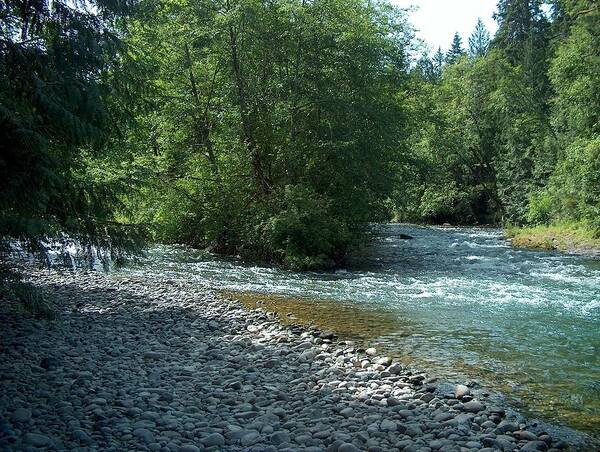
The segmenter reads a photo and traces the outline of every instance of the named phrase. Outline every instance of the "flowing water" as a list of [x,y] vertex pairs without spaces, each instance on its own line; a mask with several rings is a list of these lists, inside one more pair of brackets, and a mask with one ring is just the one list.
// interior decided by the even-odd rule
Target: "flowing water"
[[[503,392],[513,404],[525,412],[596,434],[600,433],[600,262],[597,258],[512,249],[497,229],[419,227],[399,225],[377,226],[374,244],[352,259],[351,270],[300,273],[244,264],[235,260],[223,260],[184,248],[156,247],[144,262],[126,271],[197,279],[199,283],[231,291],[248,304],[254,303],[300,321],[311,322],[344,335],[361,339],[441,376],[457,380],[473,379]],[[401,234],[409,234],[413,240],[402,239]]]

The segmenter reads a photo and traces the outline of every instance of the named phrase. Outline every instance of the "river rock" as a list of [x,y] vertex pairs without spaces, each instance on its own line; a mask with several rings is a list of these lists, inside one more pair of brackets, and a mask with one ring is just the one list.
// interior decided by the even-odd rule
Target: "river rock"
[[546,443],[542,441],[530,441],[521,448],[520,450],[524,452],[543,451],[547,450],[548,447]]
[[342,409],[340,412],[341,415],[347,418],[354,416],[355,412],[353,408],[349,407]]
[[463,409],[468,412],[473,413],[477,413],[484,410],[485,406],[481,403],[477,401],[473,400],[474,401],[470,401],[463,404]]
[[538,439],[537,435],[531,432],[524,430],[516,430],[518,431],[513,431],[513,436],[519,440],[534,441],[538,440]]
[[470,389],[466,386],[461,384],[457,384],[459,385],[456,385],[454,395],[455,393],[455,398],[460,399],[471,394]]
[[44,435],[35,433],[26,433],[23,438],[25,443],[32,445],[36,447],[44,447],[48,446],[53,442],[50,438]]
[[380,430],[388,432],[392,432],[397,430],[397,423],[391,420],[385,419],[381,422],[380,426]]
[[179,448],[179,452],[200,452],[200,448],[195,445],[191,444],[184,444]]
[[153,433],[149,430],[145,428],[138,428],[133,431],[133,435],[143,440],[144,442],[149,443],[153,443],[154,441],[154,437]]
[[400,363],[394,363],[390,365],[387,370],[389,372],[393,375],[397,375],[401,374],[403,369]]
[[[28,280],[40,285],[64,308],[60,323],[26,321],[8,312],[0,302],[0,319],[7,360],[0,360],[0,375],[9,376],[3,380],[0,413],[8,413],[8,420],[0,416],[0,448],[31,450],[36,447],[57,450],[135,450],[197,452],[201,450],[246,450],[250,452],[367,450],[374,452],[393,450],[446,452],[487,447],[515,450],[523,446],[538,451],[540,441],[555,449],[560,443],[547,436],[512,435],[525,420],[519,417],[515,424],[500,421],[504,414],[456,392],[456,384],[438,380],[380,357],[373,346],[365,351],[314,328],[282,324],[268,311],[247,311],[235,300],[220,295],[183,273],[164,278],[161,273],[119,274],[118,278],[105,273],[30,269]],[[60,358],[60,365],[44,373],[36,363],[49,352]],[[72,310],[75,303],[81,303],[86,309]],[[489,396],[484,401],[499,400]]]
[[31,410],[24,408],[17,408],[14,412],[11,418],[13,422],[18,423],[24,423],[28,422],[31,418],[32,414]]
[[360,452],[360,449],[354,445],[350,443],[341,443],[337,449],[337,452]]
[[215,446],[224,446],[225,442],[224,438],[221,434],[217,433],[213,433],[201,439],[201,441],[204,445],[208,447]]

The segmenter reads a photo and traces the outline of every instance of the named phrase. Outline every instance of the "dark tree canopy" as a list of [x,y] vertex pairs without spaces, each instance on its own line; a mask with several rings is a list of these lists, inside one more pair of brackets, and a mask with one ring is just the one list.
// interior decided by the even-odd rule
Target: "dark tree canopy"
[[64,232],[83,240],[105,245],[116,244],[119,238],[128,240],[129,234],[115,219],[117,181],[102,183],[101,168],[95,168],[96,174],[90,172],[89,161],[101,161],[107,156],[109,143],[116,138],[120,118],[108,106],[110,99],[118,93],[119,88],[115,78],[120,69],[118,53],[123,48],[114,27],[132,8],[128,2],[110,0],[83,4],[59,1],[40,1],[26,2],[9,0],[2,2],[0,26],[0,170],[0,235],[32,241]]

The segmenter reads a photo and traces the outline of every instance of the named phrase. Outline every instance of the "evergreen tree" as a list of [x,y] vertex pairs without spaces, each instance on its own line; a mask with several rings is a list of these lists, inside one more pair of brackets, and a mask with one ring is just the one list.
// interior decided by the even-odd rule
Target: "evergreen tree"
[[445,58],[443,53],[440,47],[438,47],[438,48],[434,55],[432,59],[433,68],[435,73],[438,78],[442,75],[442,71],[444,63]]
[[438,76],[437,72],[435,68],[434,64],[427,54],[424,54],[417,62],[416,68],[419,73],[424,80],[431,82],[435,81]]
[[462,39],[457,31],[453,38],[453,40],[450,48],[446,55],[445,62],[448,64],[455,64],[464,54],[465,56],[465,51],[462,45]]
[[504,50],[510,62],[514,65],[518,65],[523,63],[532,40],[538,37],[544,27],[545,18],[541,7],[543,0],[500,0],[494,17],[498,23],[498,30],[495,36],[494,41],[495,46]]
[[46,0],[27,2],[8,0],[2,3],[0,26],[0,162],[0,239],[19,238],[35,245],[40,239],[65,233],[81,241],[112,247],[120,236],[126,240],[128,228],[122,228],[115,220],[115,209],[118,205],[118,185],[127,186],[130,182],[119,180],[112,171],[103,171],[103,164],[120,156],[109,153],[110,145],[123,121],[117,110],[110,112],[108,105],[124,92],[118,78],[121,68],[118,53],[123,48],[113,25],[126,15],[130,6],[129,1],[99,0],[90,2],[91,7],[80,7],[78,2],[53,2]]
[[490,44],[490,35],[485,26],[481,18],[479,18],[476,25],[475,29],[471,35],[469,39],[469,53],[472,58],[474,58],[486,55]]

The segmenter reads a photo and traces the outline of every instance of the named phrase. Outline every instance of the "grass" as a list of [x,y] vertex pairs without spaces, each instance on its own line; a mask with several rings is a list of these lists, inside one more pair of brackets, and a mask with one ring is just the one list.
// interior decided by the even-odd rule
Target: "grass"
[[582,223],[559,223],[559,224],[524,227],[507,226],[505,229],[505,236],[511,239],[513,246],[521,248],[568,251],[573,252],[583,252],[600,253],[600,235],[598,230]]

